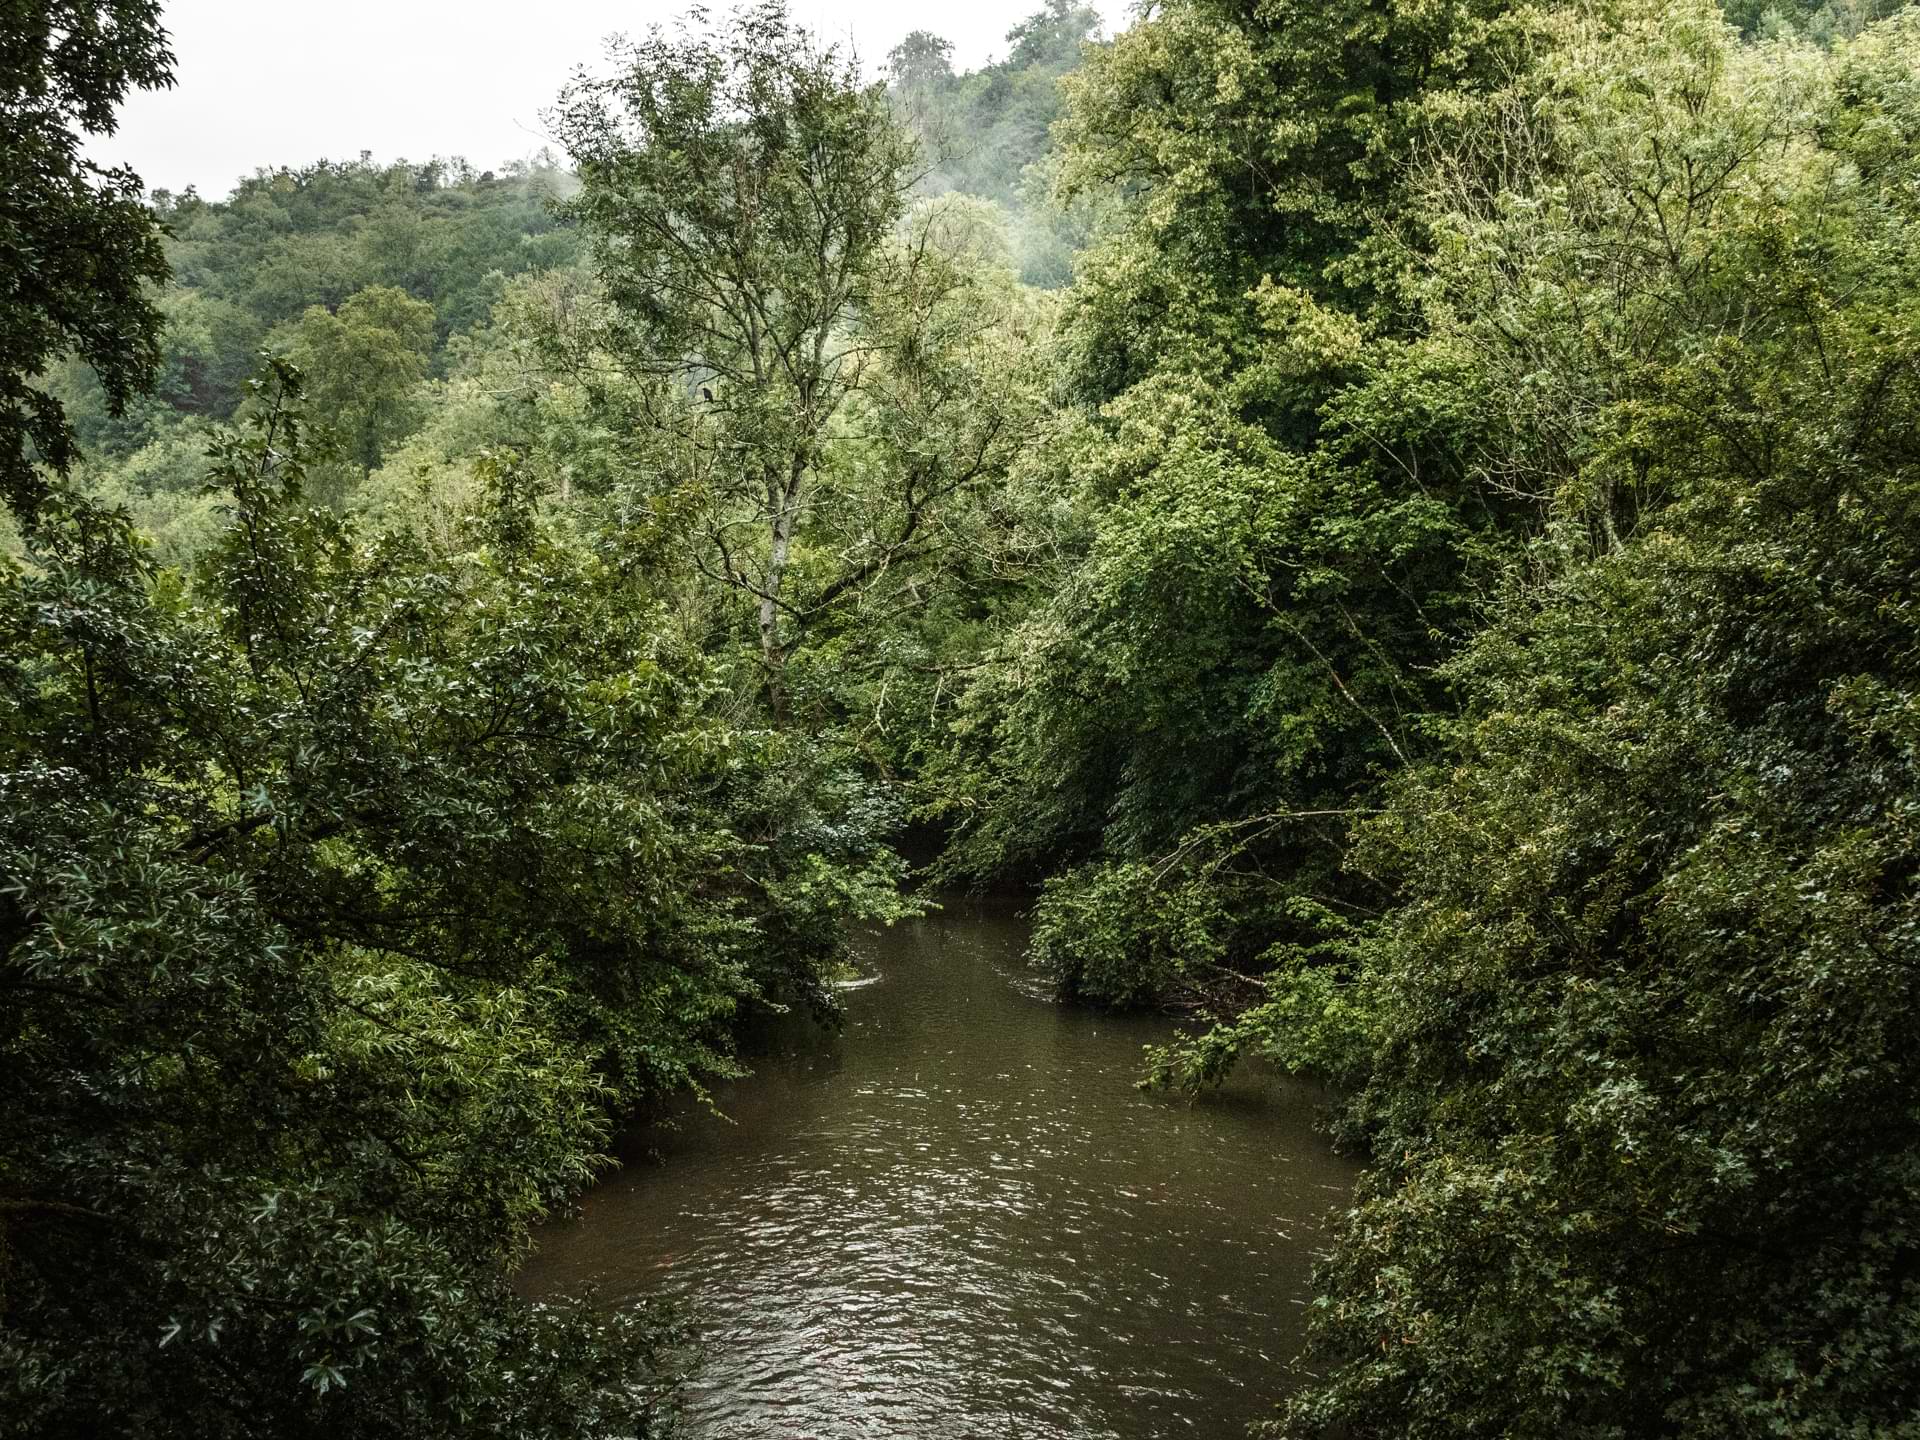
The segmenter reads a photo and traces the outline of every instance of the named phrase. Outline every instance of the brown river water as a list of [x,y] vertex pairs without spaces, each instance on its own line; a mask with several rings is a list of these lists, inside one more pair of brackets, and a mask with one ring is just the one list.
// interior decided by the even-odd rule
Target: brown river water
[[545,1227],[519,1281],[530,1295],[592,1292],[609,1307],[657,1293],[682,1297],[698,1324],[705,1357],[688,1397],[687,1431],[698,1440],[1146,1440],[1146,1436],[1239,1436],[1293,1385],[1312,1259],[1355,1177],[1314,1128],[1319,1094],[1274,1078],[1246,1075],[1200,1105],[1134,1091],[1143,1044],[1169,1036],[1171,1022],[1060,1007],[1020,961],[1026,928],[1010,904],[954,901],[924,919],[859,937],[842,1033],[798,1035],[716,1096],[726,1118],[699,1111],[631,1140],[629,1164],[587,1195],[580,1216]]

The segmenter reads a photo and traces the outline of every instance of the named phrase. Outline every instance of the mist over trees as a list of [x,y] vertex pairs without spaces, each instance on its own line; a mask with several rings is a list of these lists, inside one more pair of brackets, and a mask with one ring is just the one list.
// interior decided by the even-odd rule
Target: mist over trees
[[1186,1033],[1147,1057],[1142,1084],[1199,1102],[1240,1064],[1328,1081],[1331,1127],[1368,1167],[1316,1276],[1311,1355],[1273,1373],[1274,1436],[1903,1436],[1920,1405],[1920,1073],[1916,1073],[1920,451],[1920,16],[1903,6],[1166,0],[1108,40],[1091,10],[1055,0],[1010,32],[1006,57],[961,74],[936,32],[911,33],[874,79],[774,3],[647,32],[555,99],[556,154],[482,173],[459,161],[262,168],[222,201],[155,193],[79,157],[132,89],[172,82],[157,5],[34,1],[0,20],[0,929],[0,1434],[634,1436],[667,1433],[689,1352],[680,1315],[527,1302],[508,1283],[533,1228],[601,1173],[617,1126],[743,1072],[742,1027],[787,1008],[831,1018],[849,924],[910,915],[938,885],[1032,886],[1032,959],[1070,1003],[1177,1009]]

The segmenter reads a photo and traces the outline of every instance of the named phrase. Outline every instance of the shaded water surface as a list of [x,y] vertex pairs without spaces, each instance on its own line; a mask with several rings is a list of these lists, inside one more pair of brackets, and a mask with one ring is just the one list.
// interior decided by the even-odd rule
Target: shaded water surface
[[691,1396],[690,1431],[706,1440],[888,1438],[1235,1436],[1289,1386],[1284,1367],[1299,1349],[1310,1261],[1326,1214],[1350,1192],[1352,1172],[1313,1130],[1314,1097],[1278,1082],[1249,1079],[1199,1107],[1134,1092],[1142,1044],[1169,1034],[1168,1023],[1056,1007],[1019,963],[1024,930],[1011,908],[965,903],[860,941],[857,957],[868,980],[848,990],[845,1033],[791,1046],[719,1096],[730,1122],[696,1112],[676,1130],[643,1136],[633,1162],[587,1196],[581,1217],[546,1228],[521,1280],[530,1293],[576,1292],[595,1285],[604,1304],[661,1292],[685,1295],[700,1321],[707,1359]]

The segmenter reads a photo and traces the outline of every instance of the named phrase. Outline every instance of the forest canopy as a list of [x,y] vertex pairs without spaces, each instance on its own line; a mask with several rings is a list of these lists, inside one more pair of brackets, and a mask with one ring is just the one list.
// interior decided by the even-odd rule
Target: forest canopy
[[1010,32],[1006,57],[961,74],[937,33],[909,34],[876,78],[770,1],[631,38],[554,101],[564,153],[482,172],[459,160],[262,168],[222,201],[155,193],[81,158],[131,90],[173,78],[157,5],[30,2],[5,9],[0,63],[0,474],[10,519],[0,570],[0,1431],[9,1435],[664,1435],[689,1353],[679,1315],[527,1302],[507,1282],[533,1228],[601,1173],[617,1126],[745,1070],[744,1027],[793,1008],[831,1020],[849,925],[911,914],[941,885],[1031,887],[1031,959],[1068,1003],[1181,1012],[1183,1037],[1147,1055],[1143,1085],[1196,1100],[1244,1064],[1327,1081],[1333,1129],[1367,1166],[1316,1274],[1310,1355],[1273,1373],[1274,1436],[1904,1436],[1920,1411],[1920,1074],[1907,1039],[1920,997],[1920,12],[1881,0],[1743,6],[1620,0],[1165,0],[1106,40],[1093,10],[1056,0]]

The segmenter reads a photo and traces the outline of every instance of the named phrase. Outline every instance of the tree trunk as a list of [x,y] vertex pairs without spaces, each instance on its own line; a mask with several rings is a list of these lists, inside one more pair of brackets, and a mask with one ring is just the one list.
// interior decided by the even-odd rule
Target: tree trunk
[[787,648],[781,633],[780,600],[798,505],[800,467],[796,463],[794,475],[784,484],[769,483],[774,500],[771,528],[771,543],[763,590],[760,596],[758,622],[768,704],[775,726],[783,729],[787,722],[787,700],[784,672]]

